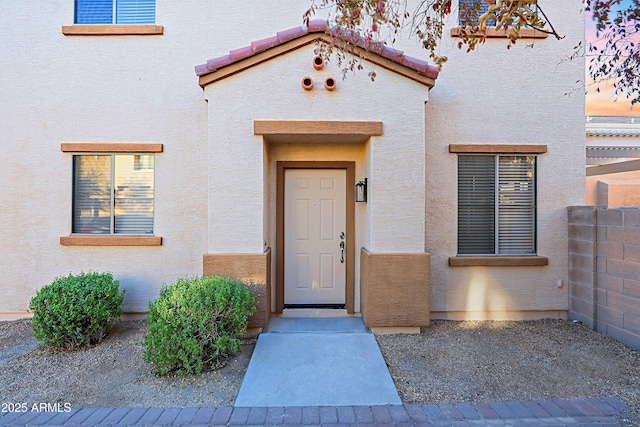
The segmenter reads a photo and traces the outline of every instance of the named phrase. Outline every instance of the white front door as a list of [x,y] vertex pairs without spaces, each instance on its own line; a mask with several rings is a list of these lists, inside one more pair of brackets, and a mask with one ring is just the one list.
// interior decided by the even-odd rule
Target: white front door
[[338,169],[285,169],[284,234],[284,306],[307,306],[344,305],[346,294],[346,255],[346,171]]

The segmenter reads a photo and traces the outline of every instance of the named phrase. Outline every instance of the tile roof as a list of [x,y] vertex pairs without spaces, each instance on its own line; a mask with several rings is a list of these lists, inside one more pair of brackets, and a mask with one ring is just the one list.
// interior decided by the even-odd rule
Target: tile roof
[[[287,43],[311,34],[317,34],[319,39],[329,40],[329,36],[340,36],[356,46],[415,72],[419,75],[435,80],[438,75],[438,68],[429,64],[423,60],[406,55],[401,51],[379,43],[369,41],[355,34],[329,28],[325,20],[312,20],[306,25],[285,30],[277,33],[277,35],[253,42],[248,46],[233,50],[226,55],[208,60],[205,64],[197,65],[195,69],[196,75],[200,77],[213,73],[225,67]],[[379,65],[385,65],[378,62]]]
[[631,128],[621,128],[617,129],[607,128],[587,128],[587,136],[612,137],[640,137],[640,128],[633,129]]
[[587,159],[606,158],[640,158],[640,147],[636,146],[586,146],[586,153]]
[[625,118],[608,117],[609,121],[599,121],[599,122],[588,120],[586,124],[586,132],[587,136],[604,137],[640,137],[640,119],[631,117]]

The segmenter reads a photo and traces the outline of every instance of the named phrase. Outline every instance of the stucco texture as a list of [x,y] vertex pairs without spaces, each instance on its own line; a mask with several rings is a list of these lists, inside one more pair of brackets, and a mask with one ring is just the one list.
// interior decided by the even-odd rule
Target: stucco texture
[[[567,231],[566,206],[584,203],[585,163],[584,97],[580,90],[572,91],[574,83],[584,78],[584,63],[579,59],[574,62],[566,60],[584,36],[582,6],[579,0],[562,2],[540,1],[566,38],[558,41],[553,38],[531,41],[521,40],[509,50],[505,39],[489,39],[477,52],[466,54],[455,47],[457,39],[444,37],[441,54],[450,57],[430,96],[426,109],[426,229],[425,251],[431,254],[431,308],[433,317],[483,319],[567,316]],[[547,144],[548,152],[537,157],[537,253],[550,259],[546,267],[448,267],[447,258],[456,255],[457,156],[448,152],[448,145],[454,143],[493,144]]]
[[[374,85],[364,73],[352,75],[344,80],[339,78],[335,91],[326,91],[320,83],[328,76],[340,76],[340,70],[334,62],[327,64],[323,70],[314,70],[312,64],[315,46],[311,44],[208,86],[204,89],[209,103],[209,182],[226,184],[209,186],[209,199],[217,201],[210,205],[209,252],[240,252],[255,253],[263,250],[263,246],[276,247],[275,230],[276,162],[281,161],[352,161],[356,163],[356,181],[368,177],[369,193],[367,203],[356,205],[356,248],[366,247],[377,252],[422,252],[424,248],[424,132],[424,103],[428,97],[428,87],[381,68]],[[253,135],[254,120],[272,120],[379,121],[383,123],[383,136],[374,136],[363,142],[362,138],[332,140],[325,137],[306,136],[282,138]],[[299,81],[309,74],[317,83],[312,91],[303,90]],[[356,287],[355,310],[359,311],[359,273],[356,267]]]
[[[304,47],[200,89],[193,66],[298,25],[308,4],[295,0],[232,1],[157,0],[157,24],[165,27],[163,36],[63,36],[60,28],[73,23],[73,0],[12,3],[1,0],[0,37],[3,47],[0,82],[3,149],[0,153],[0,256],[2,260],[0,315],[25,315],[29,301],[39,287],[62,275],[84,271],[111,271],[127,290],[124,310],[143,313],[162,287],[182,276],[201,274],[204,254],[262,254],[268,246],[275,252],[275,164],[282,160],[335,160],[356,162],[356,180],[369,179],[369,201],[355,206],[356,258],[362,247],[375,254],[431,253],[431,311],[440,316],[495,318],[502,313],[566,313],[567,291],[556,284],[567,277],[567,239],[566,206],[584,204],[584,103],[582,93],[565,94],[585,75],[582,60],[564,61],[583,37],[582,1],[540,1],[566,38],[537,40],[533,50],[520,43],[508,51],[504,40],[491,40],[473,54],[458,52],[446,29],[440,52],[450,58],[432,89],[387,70],[364,63],[366,69],[342,79],[335,60],[319,71],[312,69],[313,44]],[[448,267],[447,259],[456,253],[456,155],[447,153],[449,143],[548,144],[548,152],[538,158],[538,253],[550,259],[547,267],[512,268]],[[59,150],[62,142],[163,143],[163,152],[155,154],[155,193],[154,234],[163,238],[161,247],[77,247],[60,245],[60,237],[71,234],[72,186],[72,154]],[[383,134],[364,141],[268,141],[253,132],[254,120],[342,120],[383,122]],[[396,46],[415,57],[427,57],[417,42],[401,38]],[[337,78],[337,89],[328,93],[320,84],[328,74]],[[308,74],[317,81],[313,91],[303,91],[299,81]],[[359,267],[356,259],[356,312],[359,308]],[[368,70],[378,73],[374,83],[367,76]]]

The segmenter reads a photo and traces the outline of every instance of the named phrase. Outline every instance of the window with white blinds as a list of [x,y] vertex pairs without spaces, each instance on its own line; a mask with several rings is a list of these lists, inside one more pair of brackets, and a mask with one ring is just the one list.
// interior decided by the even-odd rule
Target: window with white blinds
[[155,0],[75,0],[75,24],[115,24],[132,25],[155,24],[156,7]]
[[[146,235],[153,234],[154,190],[154,154],[141,154],[101,155],[74,155],[73,224],[73,232],[83,234],[127,234]],[[139,166],[141,162],[146,166],[142,170]]]
[[535,182],[536,156],[515,156],[459,155],[458,160],[458,255],[528,255],[536,253],[536,193]]

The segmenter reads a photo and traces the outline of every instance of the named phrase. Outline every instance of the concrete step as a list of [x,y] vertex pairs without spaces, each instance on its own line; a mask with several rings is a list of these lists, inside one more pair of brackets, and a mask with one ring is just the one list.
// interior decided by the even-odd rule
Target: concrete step
[[271,318],[268,326],[263,333],[365,333],[369,332],[361,317],[329,318],[302,318],[280,317]]

